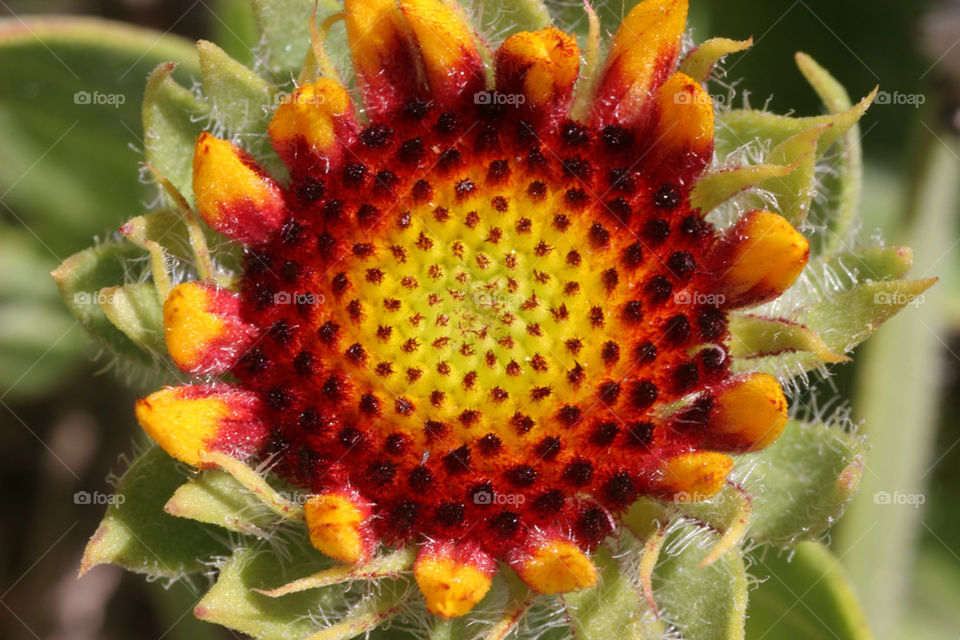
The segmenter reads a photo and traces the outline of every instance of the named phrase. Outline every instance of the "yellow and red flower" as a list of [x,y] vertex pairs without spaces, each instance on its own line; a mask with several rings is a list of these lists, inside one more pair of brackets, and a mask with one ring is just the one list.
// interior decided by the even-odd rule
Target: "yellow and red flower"
[[616,527],[619,515],[640,496],[710,498],[721,488],[733,464],[729,454],[758,450],[774,441],[786,424],[787,404],[778,381],[764,373],[734,375],[726,343],[728,311],[775,299],[795,281],[808,259],[809,242],[783,217],[766,211],[749,211],[722,234],[691,203],[691,191],[713,157],[714,110],[710,97],[693,77],[675,71],[687,12],[686,0],[646,0],[631,11],[616,34],[585,119],[570,118],[580,59],[575,39],[553,27],[509,36],[494,54],[491,80],[470,26],[448,4],[435,0],[346,0],[346,25],[363,108],[332,78],[303,83],[276,111],[268,129],[274,148],[289,169],[289,181],[276,180],[233,144],[204,133],[196,142],[193,188],[199,215],[214,229],[246,247],[245,267],[235,292],[200,282],[176,286],[163,306],[167,345],[176,364],[188,374],[226,376],[223,381],[162,390],[141,401],[136,412],[145,430],[172,456],[197,466],[209,450],[274,461],[276,473],[315,494],[305,509],[311,542],[341,562],[364,562],[380,543],[420,545],[414,574],[432,613],[448,617],[465,614],[487,591],[498,560],[506,563],[537,593],[556,593],[591,586],[598,577],[589,555]]

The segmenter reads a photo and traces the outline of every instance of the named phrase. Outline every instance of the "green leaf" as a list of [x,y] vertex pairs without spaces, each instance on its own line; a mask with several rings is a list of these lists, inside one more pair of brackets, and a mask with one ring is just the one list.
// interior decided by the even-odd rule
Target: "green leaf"
[[250,0],[216,0],[212,14],[214,19],[211,25],[212,40],[224,49],[228,55],[244,64],[250,65],[254,63],[254,53],[253,49],[257,43],[257,27]]
[[322,20],[327,14],[339,11],[343,8],[333,0],[285,0],[252,0],[255,17],[265,49],[267,67],[273,73],[278,84],[286,84],[298,74],[310,46],[309,20],[316,3],[318,20]]
[[851,587],[837,558],[824,545],[814,542],[801,542],[791,554],[782,554],[778,557],[769,552],[763,558],[755,558],[754,570],[760,579],[766,578],[752,594],[748,611],[747,630],[748,638],[802,638],[806,640],[870,640],[872,635]]
[[136,345],[157,357],[166,353],[162,308],[155,285],[149,283],[138,283],[100,289],[98,298],[100,306],[106,317]]
[[188,202],[193,203],[192,176],[192,167],[195,139],[203,129],[210,110],[209,106],[175,81],[172,76],[175,66],[171,63],[164,63],[155,68],[149,76],[144,95],[142,110],[142,120],[145,133],[145,161],[167,178]]
[[206,569],[209,561],[215,556],[229,553],[229,546],[223,533],[215,527],[177,518],[164,513],[163,506],[171,494],[183,481],[185,476],[181,466],[155,445],[135,461],[119,481],[116,494],[103,520],[86,547],[80,571],[81,575],[99,564],[111,563],[139,573],[175,578]]
[[102,344],[112,352],[140,363],[152,363],[152,356],[144,351],[132,340],[109,320],[100,304],[102,289],[122,283],[131,278],[128,272],[129,263],[142,257],[141,249],[131,244],[120,242],[101,245],[85,250],[70,257],[51,274],[59,287],[61,295],[68,308],[85,328]]
[[744,619],[747,603],[747,579],[742,553],[737,549],[731,550],[709,566],[700,568],[699,564],[717,538],[716,534],[694,524],[681,522],[671,534],[654,574],[654,597],[661,615],[679,629],[684,638],[700,640],[731,640],[744,638]]
[[834,524],[858,489],[864,463],[862,439],[847,433],[842,427],[790,420],[779,439],[761,452],[742,456],[734,473],[734,482],[742,482],[753,498],[753,518],[747,534],[752,539],[784,545],[803,539],[815,538]]
[[624,572],[606,549],[600,548],[592,557],[599,571],[599,582],[595,587],[566,594],[563,599],[575,638],[586,640],[605,640],[613,638],[634,639],[645,637],[644,614],[649,615],[649,608],[643,600],[642,594],[628,574]]
[[203,93],[210,101],[213,111],[212,115],[218,124],[224,127],[231,136],[240,133],[249,134],[262,134],[272,113],[269,107],[272,95],[271,87],[262,78],[245,66],[233,59],[215,44],[205,40],[199,40],[197,46],[203,77]]
[[168,60],[180,62],[182,78],[199,72],[192,43],[180,37],[103,20],[86,18],[12,18],[0,20],[0,87],[0,126],[4,141],[0,148],[0,191],[10,212],[36,235],[59,262],[63,256],[87,246],[91,237],[115,226],[127,212],[138,209],[152,193],[137,179],[139,154],[130,147],[143,148],[139,109],[144,78],[155,65]]

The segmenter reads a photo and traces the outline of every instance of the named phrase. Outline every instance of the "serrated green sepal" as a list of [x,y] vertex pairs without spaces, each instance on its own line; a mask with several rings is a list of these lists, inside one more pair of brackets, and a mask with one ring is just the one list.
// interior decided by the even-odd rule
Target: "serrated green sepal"
[[162,307],[156,287],[151,283],[136,283],[104,288],[99,291],[98,300],[100,307],[112,324],[123,332],[134,344],[158,358],[166,353],[163,324]]
[[153,363],[152,356],[112,323],[100,305],[102,290],[135,279],[129,272],[130,265],[141,255],[141,250],[133,245],[121,242],[111,242],[79,252],[70,257],[51,273],[68,308],[86,330],[111,352],[140,364]]
[[229,546],[226,536],[215,527],[192,521],[173,517],[164,512],[163,505],[185,478],[185,468],[156,446],[136,459],[119,481],[116,493],[111,499],[104,518],[85,549],[80,571],[81,575],[100,564],[115,564],[135,572],[176,579],[209,568],[208,563],[216,556],[229,553]]
[[734,472],[735,481],[740,480],[752,497],[753,513],[748,535],[753,540],[783,545],[819,536],[837,520],[858,489],[864,461],[863,439],[848,432],[844,423],[834,425],[790,420],[779,439],[763,451],[741,457]]
[[728,327],[731,335],[729,346],[731,355],[736,359],[741,370],[751,370],[751,360],[784,354],[802,352],[810,361],[814,358],[821,363],[835,363],[848,361],[851,359],[843,354],[832,352],[819,334],[803,325],[780,318],[771,318],[750,314],[731,314]]
[[176,65],[167,62],[156,67],[148,79],[143,101],[142,114],[146,162],[166,177],[188,202],[193,203],[192,178],[192,163],[195,139],[203,129],[210,112],[209,104],[198,98],[190,91],[177,84],[171,76]]
[[262,134],[266,129],[266,124],[272,113],[271,102],[273,94],[271,86],[258,75],[244,65],[231,58],[225,51],[209,41],[199,40],[197,46],[203,80],[203,93],[210,102],[213,111],[212,115],[218,125],[222,127],[231,135],[240,133],[247,134]]
[[747,603],[747,589],[748,583],[743,556],[739,549],[732,550],[707,567],[699,566],[707,550],[716,543],[717,535],[708,529],[689,522],[680,521],[672,528],[654,574],[654,595],[661,616],[679,630],[682,637],[699,640],[741,640],[744,636],[744,625]]
[[215,525],[244,534],[261,535],[278,521],[277,516],[230,474],[220,470],[204,470],[177,489],[164,507],[165,512],[175,516]]
[[609,638],[621,638],[625,640],[638,640],[647,636],[646,629],[654,623],[654,616],[644,601],[642,592],[636,580],[627,573],[608,550],[602,548],[593,554],[592,558],[597,567],[599,576],[598,584],[591,588],[564,595],[563,601],[575,637],[585,640],[605,640]]
[[727,55],[745,50],[752,46],[753,41],[752,37],[746,40],[740,41],[719,37],[709,39],[692,49],[681,62],[679,66],[679,71],[685,73],[701,83],[706,83],[715,65]]

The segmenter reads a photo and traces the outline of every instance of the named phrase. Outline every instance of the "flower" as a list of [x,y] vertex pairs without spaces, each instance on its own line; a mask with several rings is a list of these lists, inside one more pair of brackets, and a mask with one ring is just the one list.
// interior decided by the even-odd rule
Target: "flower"
[[645,0],[628,14],[616,35],[583,119],[570,117],[581,56],[574,38],[553,27],[509,36],[493,55],[493,86],[470,27],[455,9],[437,0],[346,1],[345,21],[364,109],[353,103],[346,88],[330,77],[302,83],[275,111],[267,131],[289,174],[288,182],[272,177],[238,146],[204,132],[196,142],[192,180],[197,212],[208,225],[247,249],[243,272],[233,290],[206,280],[174,286],[162,308],[168,352],[183,372],[225,380],[161,389],[137,404],[138,422],[171,456],[197,467],[211,451],[274,462],[276,474],[315,493],[304,508],[313,546],[343,563],[367,562],[380,544],[419,546],[414,574],[433,614],[463,616],[487,593],[498,561],[509,564],[532,590],[549,595],[594,585],[598,575],[589,555],[617,526],[618,516],[640,496],[710,498],[719,491],[734,464],[728,454],[758,450],[775,441],[787,422],[787,403],[777,379],[766,373],[733,374],[726,339],[728,311],[772,300],[792,285],[808,261],[809,243],[785,218],[753,209],[722,233],[691,202],[691,192],[713,157],[714,104],[699,82],[676,68],[688,8],[683,0]]
[[[601,61],[598,17],[586,6],[590,29],[582,55],[573,36],[547,24],[545,7],[530,0],[538,30],[514,32],[492,51],[450,0],[346,0],[344,12],[310,24],[311,48],[290,94],[201,41],[202,97],[173,83],[169,63],[153,71],[144,98],[146,162],[173,207],[132,218],[116,239],[70,257],[53,275],[77,319],[117,355],[151,359],[179,369],[184,384],[162,388],[136,402],[136,418],[158,447],[137,460],[118,483],[119,494],[87,548],[81,572],[104,561],[172,579],[217,564],[218,579],[196,607],[197,616],[258,637],[350,638],[390,619],[453,638],[470,624],[485,638],[504,638],[525,617],[532,629],[557,622],[534,604],[560,604],[571,627],[600,639],[626,627],[661,635],[664,619],[683,637],[702,637],[704,623],[743,628],[747,582],[742,540],[786,546],[825,533],[856,492],[864,449],[841,402],[832,413],[802,406],[810,376],[837,362],[934,281],[904,279],[913,258],[908,248],[858,244],[856,214],[860,159],[856,124],[876,93],[854,104],[833,77],[802,53],[796,62],[830,113],[805,119],[716,103],[704,88],[718,60],[752,44],[718,38],[684,50],[685,0],[643,0],[626,16]],[[303,50],[285,39],[290,17],[266,0],[256,4],[267,46],[264,72],[286,75]],[[323,42],[337,20],[345,21],[355,83],[342,83]],[[843,197],[814,199],[825,174]]]

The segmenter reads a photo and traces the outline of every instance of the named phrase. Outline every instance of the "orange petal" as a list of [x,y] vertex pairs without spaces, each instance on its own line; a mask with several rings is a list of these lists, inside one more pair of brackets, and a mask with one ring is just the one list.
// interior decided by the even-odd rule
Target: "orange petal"
[[535,32],[520,32],[512,35],[503,42],[496,54],[496,92],[492,98],[502,99],[507,104],[517,104],[536,123],[546,120],[554,123],[567,115],[579,70],[579,50],[574,38],[552,26]]
[[345,0],[345,25],[353,64],[367,109],[377,116],[387,115],[401,106],[407,100],[418,94],[417,58],[402,15],[394,0]]
[[753,373],[736,378],[715,396],[709,422],[700,446],[732,453],[742,453],[759,450],[774,442],[784,429],[788,418],[787,402],[779,383],[774,377],[764,373]]
[[722,488],[727,476],[733,467],[733,460],[725,454],[708,451],[695,451],[677,455],[664,461],[659,481],[655,483],[655,491],[666,498],[679,502],[695,502],[711,498]]
[[688,11],[688,0],[645,0],[633,8],[623,21],[613,41],[595,98],[593,120],[599,124],[643,125],[650,112],[651,97],[675,67]]
[[274,148],[288,166],[295,170],[310,171],[315,165],[321,170],[326,169],[327,163],[338,161],[343,148],[352,142],[356,134],[357,126],[351,101],[348,92],[335,81],[322,77],[315,82],[302,84],[282,102],[275,112],[268,129]]
[[587,555],[575,543],[560,537],[553,538],[543,537],[532,542],[528,547],[511,559],[510,565],[530,588],[541,594],[549,594],[564,593],[593,586],[597,580],[597,569]]
[[470,612],[476,604],[481,601],[491,587],[496,567],[491,557],[472,546],[456,546],[450,543],[433,543],[421,549],[414,566],[414,575],[420,589],[426,600],[428,610],[435,615],[447,618],[460,617]]
[[242,322],[239,316],[239,300],[234,294],[210,285],[198,282],[187,282],[173,288],[164,303],[163,312],[166,343],[169,353],[179,368],[191,374],[219,374],[229,369],[243,353],[253,340],[254,334],[252,327]]
[[426,75],[434,100],[443,107],[453,107],[465,102],[473,102],[476,94],[485,88],[484,65],[474,42],[470,28],[453,9],[439,0],[400,0],[400,8],[420,53]]
[[707,269],[714,275],[716,292],[724,297],[722,307],[729,308],[753,306],[776,298],[792,285],[807,264],[810,250],[809,241],[782,216],[767,211],[757,210],[745,214],[728,230],[706,262]]
[[138,401],[136,405],[136,416],[143,430],[170,455],[176,459],[197,467],[200,457],[211,449],[224,451],[235,457],[244,457],[259,448],[267,431],[257,416],[258,401],[255,395],[220,386],[206,384],[164,388]]
[[375,546],[373,532],[369,529],[368,521],[372,513],[370,505],[354,491],[346,489],[339,491],[327,492],[311,498],[303,505],[311,543],[314,547],[330,557],[343,562],[353,564],[368,560],[372,554]]
[[711,160],[714,147],[714,111],[712,99],[694,79],[677,71],[657,91],[657,122],[653,133],[655,160],[653,166],[664,166],[667,170],[691,177],[699,173]]
[[249,155],[229,142],[204,132],[197,139],[193,163],[193,186],[198,213],[210,227],[231,238],[246,243],[256,243],[265,241],[273,231],[280,227],[285,217],[285,208],[280,188],[258,168]]

